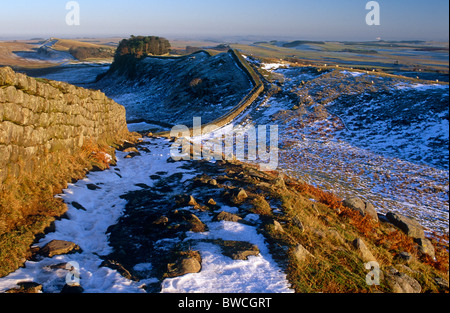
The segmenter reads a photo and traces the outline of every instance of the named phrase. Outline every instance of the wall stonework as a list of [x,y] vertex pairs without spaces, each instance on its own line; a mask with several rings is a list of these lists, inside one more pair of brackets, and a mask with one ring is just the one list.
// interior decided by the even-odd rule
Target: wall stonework
[[129,134],[127,129],[125,108],[107,97],[100,91],[89,90],[61,82],[36,79],[14,72],[10,67],[2,67],[0,71],[0,184],[9,175],[16,175],[19,171],[17,164],[18,160],[34,163],[54,151],[64,150],[71,153],[82,146],[87,140],[112,142],[121,140]]

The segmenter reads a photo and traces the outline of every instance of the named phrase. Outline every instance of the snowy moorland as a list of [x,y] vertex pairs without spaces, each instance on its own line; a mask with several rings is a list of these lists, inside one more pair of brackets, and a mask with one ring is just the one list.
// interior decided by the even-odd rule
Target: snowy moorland
[[[157,138],[145,138],[134,152],[117,151],[117,164],[104,172],[92,172],[84,179],[71,184],[59,195],[68,206],[68,214],[55,223],[55,230],[38,241],[35,250],[41,249],[54,240],[75,242],[81,250],[77,253],[48,257],[37,254],[21,268],[0,280],[0,292],[16,287],[19,282],[34,282],[42,285],[45,292],[60,292],[74,272],[65,266],[70,263],[77,272],[84,292],[146,292],[291,293],[295,290],[318,290],[292,279],[292,272],[288,275],[283,258],[300,241],[317,257],[310,267],[315,270],[344,261],[338,270],[350,268],[352,280],[357,273],[363,287],[354,281],[344,283],[351,291],[366,288],[362,263],[347,238],[355,239],[355,231],[330,217],[338,214],[310,195],[301,197],[286,188],[284,180],[264,180],[264,174],[253,171],[253,176],[240,170],[226,172],[214,162],[174,162],[170,157],[171,141]],[[247,57],[248,61],[274,77],[272,83],[278,86],[277,92],[268,97],[261,97],[230,124],[216,132],[220,135],[234,131],[243,136],[234,126],[278,125],[278,171],[343,198],[357,196],[373,204],[379,213],[396,212],[416,218],[429,232],[448,233],[448,105],[449,89],[447,85],[419,82],[368,72],[306,67],[287,67],[279,63],[265,64]],[[130,120],[140,120],[130,125],[130,130],[148,131],[149,125],[155,128],[178,122],[192,122],[192,116],[203,116],[207,122],[225,111],[248,91],[249,81],[238,81],[242,93],[201,98],[202,90],[195,84],[209,81],[203,77],[200,82],[195,75],[183,77],[185,97],[197,102],[193,108],[175,106],[176,92],[162,77],[169,72],[162,71],[161,76],[147,77],[143,80],[115,85],[121,79],[117,73],[107,77],[97,85],[128,110]],[[168,264],[177,264],[171,257],[180,251],[184,253],[198,252],[201,258],[201,270],[183,275],[167,275]],[[246,180],[252,180],[252,208],[247,203],[238,204],[236,192]],[[236,247],[252,245],[251,255],[237,260],[226,254],[226,245],[237,243]],[[289,214],[297,216],[292,204],[300,205],[304,220],[295,227]],[[273,187],[284,191],[272,199],[259,195],[265,187],[270,195]],[[193,142],[215,143],[215,133],[201,138],[191,138]],[[328,279],[321,270],[310,277],[312,282]],[[200,55],[198,59],[207,59],[220,68],[222,59]],[[266,235],[270,230],[283,243],[272,244]],[[154,60],[147,66],[154,67],[177,61]],[[56,76],[64,80],[70,79],[71,67]],[[391,261],[388,252],[376,250],[382,261]],[[206,83],[206,89],[215,88],[214,83]],[[375,240],[371,248],[384,245]],[[191,59],[183,62],[195,63],[200,60]],[[90,74],[83,70],[80,78]],[[230,91],[238,88],[229,83]],[[189,195],[187,202],[180,195]],[[253,212],[259,203],[259,213]],[[285,224],[274,223],[277,218]],[[167,100],[175,107],[167,107]],[[206,174],[216,179],[205,179]],[[228,219],[218,218],[221,213]],[[276,245],[280,251],[273,253]]]

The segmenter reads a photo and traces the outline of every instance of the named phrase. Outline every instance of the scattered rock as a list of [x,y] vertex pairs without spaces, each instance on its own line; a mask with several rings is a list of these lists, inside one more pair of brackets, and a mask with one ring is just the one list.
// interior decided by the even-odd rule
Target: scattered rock
[[449,288],[449,282],[443,278],[439,277],[436,277],[435,280],[436,283],[440,288],[448,290]]
[[385,215],[388,221],[397,227],[409,236],[415,239],[421,239],[425,238],[424,228],[414,219],[409,217],[404,216],[397,213],[389,212]]
[[176,205],[177,207],[194,206],[199,206],[199,205],[196,200],[192,195],[180,195],[176,197]]
[[122,142],[124,143],[116,150],[123,151],[127,149],[135,147],[135,144],[131,142],[127,141]]
[[333,240],[342,245],[343,245],[347,242],[345,240],[337,230],[333,228],[329,228],[328,231],[329,235]]
[[245,200],[245,199],[249,197],[248,196],[245,190],[243,189],[239,189],[239,191],[235,196],[236,200],[237,200],[241,202]]
[[190,251],[181,253],[175,263],[171,263],[167,265],[168,273],[167,271],[166,276],[171,278],[176,277],[182,276],[191,273],[197,273],[201,271],[201,262],[202,262],[200,254],[198,251]]
[[155,220],[152,224],[157,225],[164,225],[168,223],[169,221],[169,219],[165,216],[163,215],[161,216]]
[[397,266],[396,264],[396,269],[401,272],[409,275],[413,275],[418,273],[418,272],[411,269],[411,268],[406,265],[402,264],[398,264]]
[[87,184],[86,187],[90,190],[95,190],[100,189],[102,188],[94,184]]
[[133,158],[137,156],[138,156],[142,155],[138,152],[131,152],[127,154],[124,158],[126,159]]
[[427,255],[433,259],[434,260],[436,260],[435,253],[435,249],[433,245],[429,239],[424,238],[420,238],[415,240],[419,245],[419,251],[423,254]]
[[398,256],[399,258],[407,263],[410,263],[411,262],[413,258],[411,254],[408,252],[402,252],[398,254]]
[[102,262],[100,266],[103,267],[107,267],[111,269],[115,270],[119,273],[124,277],[130,280],[136,281],[140,281],[135,277],[123,266],[118,262],[114,260],[106,260]]
[[272,186],[274,187],[283,188],[281,189],[286,189],[286,187],[284,179],[281,177],[276,178],[272,183]]
[[77,245],[75,243],[66,241],[58,240],[53,240],[47,244],[42,248],[41,248],[39,253],[47,257],[52,257],[58,255],[80,252],[81,252],[81,248]]
[[304,227],[303,224],[300,219],[298,215],[297,215],[292,218],[292,224],[295,226],[302,232],[304,231]]
[[123,152],[128,153],[133,153],[131,152],[138,154],[139,154],[139,152],[137,148],[135,147],[129,147],[125,149],[124,148]]
[[371,203],[363,201],[363,200],[357,197],[354,197],[343,200],[343,205],[347,207],[357,211],[363,216],[368,216],[377,222],[379,221],[377,212],[375,208]]
[[83,293],[84,289],[78,284],[71,284],[73,285],[65,284],[60,293],[65,294],[79,294]]
[[199,232],[203,232],[207,231],[207,228],[205,224],[194,214],[188,211],[184,210],[176,210],[173,214],[173,220],[176,222],[180,222],[183,227],[185,231]]
[[280,233],[284,233],[284,230],[282,226],[278,221],[274,220],[273,222],[274,230],[275,232]]
[[373,255],[366,245],[362,239],[358,238],[353,241],[353,245],[360,255],[362,260],[365,262],[376,261],[375,257]]
[[419,283],[414,279],[408,275],[400,272],[398,270],[391,266],[387,270],[384,276],[387,284],[392,290],[393,293],[421,293],[422,289]]
[[299,262],[301,263],[306,261],[311,258],[314,258],[314,256],[305,248],[300,244],[293,250],[294,255],[298,261]]
[[42,292],[42,285],[34,282],[20,282],[16,284],[20,287],[7,290],[6,293],[26,293],[30,294],[34,293],[38,293]]
[[81,210],[86,211],[86,210],[82,205],[75,201],[74,201],[70,203],[72,204],[71,205],[78,210]]
[[188,197],[190,198],[189,199],[187,204],[190,206],[194,206],[198,205],[198,204],[194,197],[192,195]]
[[232,258],[234,260],[247,260],[249,256],[256,256],[260,253],[259,248],[255,245],[248,242],[240,241],[232,241],[216,240],[215,243],[221,246],[223,254],[228,257]]
[[211,198],[210,198],[207,203],[208,204],[212,206],[216,206],[217,204],[215,200]]
[[227,212],[223,211],[214,217],[213,221],[225,221],[238,222],[238,221],[242,220],[242,218],[234,214]]

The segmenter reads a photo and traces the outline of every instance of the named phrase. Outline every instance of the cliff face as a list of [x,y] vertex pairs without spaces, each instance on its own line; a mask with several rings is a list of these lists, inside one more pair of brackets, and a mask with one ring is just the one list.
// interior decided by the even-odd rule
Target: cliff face
[[124,107],[107,98],[103,93],[76,87],[66,83],[34,79],[22,74],[16,73],[9,67],[0,68],[0,184],[9,175],[16,176],[20,171],[17,164],[20,159],[26,164],[33,164],[46,157],[49,153],[62,150],[70,154],[76,149],[81,147],[88,139],[97,142],[112,142],[121,140],[128,133]]

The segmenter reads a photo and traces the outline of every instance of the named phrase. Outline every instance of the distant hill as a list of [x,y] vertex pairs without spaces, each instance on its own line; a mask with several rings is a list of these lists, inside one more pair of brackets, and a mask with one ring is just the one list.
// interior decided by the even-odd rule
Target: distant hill
[[285,43],[281,46],[288,48],[291,48],[296,47],[300,45],[307,44],[317,44],[322,45],[326,43],[322,41],[314,41],[296,40],[298,41],[287,42],[289,43]]

